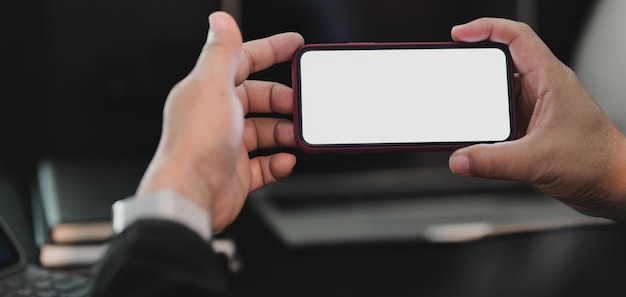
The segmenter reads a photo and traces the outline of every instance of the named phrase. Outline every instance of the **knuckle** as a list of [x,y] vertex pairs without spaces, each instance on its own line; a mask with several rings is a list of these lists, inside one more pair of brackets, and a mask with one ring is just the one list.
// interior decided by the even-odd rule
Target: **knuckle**
[[497,178],[500,170],[499,169],[500,164],[493,155],[491,151],[488,146],[484,145],[479,145],[479,149],[475,152],[479,152],[474,159],[475,166],[470,166],[470,170],[472,175],[476,175],[481,177],[490,179]]
[[485,167],[483,171],[483,176],[490,179],[493,179],[498,177],[498,165],[494,158],[488,158],[490,157],[486,158]]

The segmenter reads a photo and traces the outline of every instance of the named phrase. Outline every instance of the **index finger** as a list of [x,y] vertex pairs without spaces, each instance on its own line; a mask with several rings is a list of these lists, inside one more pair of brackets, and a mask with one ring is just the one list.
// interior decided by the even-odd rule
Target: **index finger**
[[252,73],[268,68],[272,65],[290,60],[297,49],[305,44],[302,36],[297,33],[289,32],[278,34],[265,38],[250,41],[243,44],[243,52],[236,77],[236,85],[241,84]]
[[530,26],[520,22],[505,19],[491,18],[481,18],[465,24],[453,27],[451,33],[452,38],[456,41],[463,42],[477,42],[487,40],[507,44],[511,53],[513,60],[518,71],[523,76],[539,68],[557,60],[545,43],[535,33]]

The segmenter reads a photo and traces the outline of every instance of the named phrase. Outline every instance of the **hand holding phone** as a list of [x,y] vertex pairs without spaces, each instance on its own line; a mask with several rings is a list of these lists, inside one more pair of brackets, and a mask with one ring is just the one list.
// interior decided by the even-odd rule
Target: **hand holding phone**
[[302,149],[309,152],[348,151],[355,152],[418,149],[439,150],[452,149],[476,143],[489,143],[510,140],[514,133],[514,113],[511,58],[506,45],[495,43],[387,43],[383,44],[332,44],[303,46],[293,58],[294,116],[297,142]]

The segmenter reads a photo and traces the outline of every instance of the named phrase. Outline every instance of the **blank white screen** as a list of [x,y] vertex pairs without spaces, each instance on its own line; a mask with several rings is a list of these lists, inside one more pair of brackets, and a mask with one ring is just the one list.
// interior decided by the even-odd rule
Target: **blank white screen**
[[452,48],[448,49],[324,50],[310,50],[303,53],[300,60],[301,134],[304,141],[312,145],[353,144],[486,142],[507,140],[511,132],[509,97],[506,56],[502,50],[495,48]]

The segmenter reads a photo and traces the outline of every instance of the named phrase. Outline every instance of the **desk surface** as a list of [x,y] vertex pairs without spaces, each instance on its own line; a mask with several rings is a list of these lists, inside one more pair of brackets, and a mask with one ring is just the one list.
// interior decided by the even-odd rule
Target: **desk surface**
[[[288,248],[264,225],[252,208],[246,206],[237,221],[219,236],[235,238],[242,261],[242,271],[232,279],[234,296],[437,296],[600,296],[615,295],[626,291],[623,281],[623,269],[626,265],[626,226],[616,225],[566,229],[554,231],[503,236],[461,244],[426,244],[418,242],[401,242],[371,245],[358,244],[297,249]],[[27,191],[3,176],[0,180],[0,213],[14,231],[25,249],[31,262],[36,262],[36,248],[33,237],[29,201]]]
[[626,265],[626,236],[626,227],[617,225],[574,228],[553,231],[502,236],[461,244],[426,244],[418,242],[407,242],[390,244],[329,246],[303,249],[291,249],[281,244],[250,208],[244,208],[242,215],[222,236],[229,236],[236,239],[242,259],[243,270],[234,281],[235,296],[458,296],[605,296],[626,292],[626,287],[623,283],[623,269]]

